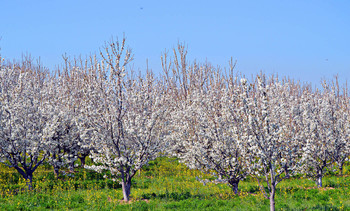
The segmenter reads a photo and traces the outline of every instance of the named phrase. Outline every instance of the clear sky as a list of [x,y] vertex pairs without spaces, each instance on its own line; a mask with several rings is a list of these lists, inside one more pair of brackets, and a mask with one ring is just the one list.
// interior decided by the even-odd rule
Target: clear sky
[[51,69],[63,62],[62,54],[66,53],[70,56],[84,56],[98,52],[99,48],[112,37],[122,38],[125,32],[128,46],[132,49],[135,56],[134,65],[136,69],[145,70],[147,58],[150,68],[155,72],[161,71],[161,54],[167,49],[172,49],[179,42],[185,42],[188,47],[189,60],[205,61],[206,59],[214,65],[227,66],[231,57],[237,61],[236,70],[248,76],[262,71],[268,74],[277,73],[281,76],[289,76],[295,79],[316,84],[323,78],[331,79],[337,73],[342,82],[350,79],[350,0],[257,0],[225,1],[215,0],[205,1],[177,0],[173,1],[137,0],[90,0],[35,0],[31,1],[19,0],[2,0],[0,10],[0,44],[2,56],[8,59],[20,59],[23,53],[29,53],[35,58],[40,57],[43,64]]

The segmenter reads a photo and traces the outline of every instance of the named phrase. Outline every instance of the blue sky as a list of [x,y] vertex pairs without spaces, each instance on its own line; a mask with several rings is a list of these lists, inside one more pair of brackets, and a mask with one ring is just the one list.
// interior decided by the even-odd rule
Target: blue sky
[[12,0],[1,2],[0,17],[1,54],[8,59],[20,59],[23,53],[29,53],[35,58],[40,57],[43,64],[51,69],[63,63],[62,56],[65,52],[69,56],[85,56],[91,53],[98,53],[99,48],[112,37],[127,37],[127,43],[135,55],[134,66],[137,70],[145,70],[147,58],[150,68],[155,72],[161,72],[161,54],[167,49],[172,49],[179,42],[185,42],[188,47],[189,60],[205,61],[206,59],[214,65],[227,66],[231,57],[237,61],[236,70],[248,76],[262,72],[269,74],[277,73],[281,76],[289,76],[297,80],[318,84],[322,78],[330,79],[338,73],[341,81],[350,80],[350,1],[344,0],[297,0],[231,1],[194,1],[186,0],[167,1],[133,0],[115,1],[109,0],[89,1],[74,0],[26,1]]

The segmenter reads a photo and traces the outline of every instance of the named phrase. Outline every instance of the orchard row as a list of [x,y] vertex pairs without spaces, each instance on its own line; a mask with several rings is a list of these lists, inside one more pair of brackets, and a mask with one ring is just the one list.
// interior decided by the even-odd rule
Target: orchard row
[[[320,89],[313,89],[310,85],[272,76],[258,75],[249,79],[234,73],[234,65],[231,61],[229,69],[214,68],[209,64],[187,63],[185,47],[179,45],[170,59],[166,53],[162,57],[163,73],[156,77],[151,71],[144,74],[136,73],[128,68],[133,56],[130,49],[125,48],[125,39],[120,42],[111,42],[101,51],[101,55],[92,57],[86,61],[70,60],[66,58],[64,67],[53,74],[38,65],[33,65],[29,59],[20,64],[0,63],[0,161],[17,170],[28,182],[30,189],[35,170],[44,162],[51,163],[57,176],[63,166],[74,167],[74,163],[78,158],[84,166],[87,155],[94,161],[94,165],[85,167],[99,172],[108,171],[122,184],[124,200],[129,200],[132,179],[136,172],[150,161],[161,155],[175,156],[191,168],[211,172],[219,179],[227,182],[237,194],[239,182],[245,179],[249,175],[257,179],[265,196],[270,199],[270,206],[273,211],[276,186],[282,180],[296,174],[305,174],[315,179],[320,188],[322,184],[322,177],[329,170],[338,169],[342,173],[344,164],[348,159],[350,142],[349,99],[347,87],[339,87],[337,79],[322,84]],[[267,192],[262,183],[267,184]]]

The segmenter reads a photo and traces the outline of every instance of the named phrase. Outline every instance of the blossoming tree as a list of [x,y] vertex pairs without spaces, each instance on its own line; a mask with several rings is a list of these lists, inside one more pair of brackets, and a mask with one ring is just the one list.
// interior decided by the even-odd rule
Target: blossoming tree
[[2,65],[0,71],[0,161],[6,165],[14,168],[27,180],[28,188],[31,189],[32,185],[33,174],[38,167],[42,164],[47,157],[48,151],[46,143],[42,135],[46,124],[47,118],[44,113],[48,99],[46,86],[49,79],[48,73],[39,66],[32,65],[30,60],[26,60],[20,65]]
[[[303,99],[304,110],[303,115],[304,134],[305,144],[303,150],[303,171],[308,175],[314,178],[318,187],[322,187],[322,179],[327,168],[330,169],[333,163],[336,162],[342,171],[342,164],[348,159],[349,153],[349,139],[348,134],[349,130],[348,111],[343,110],[347,108],[348,100],[341,101],[343,98],[338,94],[334,86],[332,87],[324,83],[324,87],[323,91],[316,91],[312,93],[306,93]],[[343,96],[347,96],[345,92]]]
[[[179,102],[178,107],[173,113],[172,118],[172,122],[174,129],[172,135],[171,150],[174,155],[191,168],[201,170],[205,172],[214,172],[214,175],[227,182],[231,187],[234,193],[238,193],[238,183],[248,175],[248,164],[245,158],[247,151],[243,144],[244,140],[244,136],[242,136],[242,129],[244,118],[239,111],[243,104],[236,98],[239,91],[239,87],[237,83],[225,84],[224,79],[218,73],[216,78],[207,78],[208,84],[205,89],[201,87],[194,88],[187,93],[187,98]],[[230,86],[229,90],[226,86]]]
[[[84,112],[85,117],[93,128],[93,144],[96,151],[91,155],[96,165],[86,167],[101,172],[105,170],[109,171],[122,185],[124,200],[129,201],[131,186],[131,181],[136,172],[153,159],[160,155],[163,146],[161,137],[163,132],[164,118],[167,112],[166,102],[164,97],[163,91],[157,82],[152,73],[148,73],[145,77],[140,76],[136,77],[131,73],[126,70],[126,65],[130,62],[132,58],[130,50],[125,49],[125,38],[122,43],[116,42],[112,42],[105,48],[106,53],[102,54],[103,60],[99,65],[96,65],[90,73],[91,82],[86,92],[85,98],[87,102]],[[124,56],[123,63],[121,57]]]
[[[250,166],[252,174],[259,180],[260,175],[264,178],[269,192],[265,193],[264,188],[261,188],[266,198],[270,198],[270,210],[275,210],[275,196],[277,184],[295,173],[300,163],[299,159],[301,151],[300,143],[297,138],[298,127],[295,124],[291,123],[293,116],[291,107],[294,103],[295,99],[289,97],[288,88],[287,84],[283,85],[276,79],[271,78],[267,83],[264,75],[256,77],[256,83],[251,85],[249,90],[247,82],[242,81],[243,86],[246,93],[243,96],[243,100],[246,104],[245,111],[248,117],[248,121],[246,125],[248,138],[246,142],[248,148],[250,152],[249,158],[251,163]],[[292,131],[295,135],[288,134]]]

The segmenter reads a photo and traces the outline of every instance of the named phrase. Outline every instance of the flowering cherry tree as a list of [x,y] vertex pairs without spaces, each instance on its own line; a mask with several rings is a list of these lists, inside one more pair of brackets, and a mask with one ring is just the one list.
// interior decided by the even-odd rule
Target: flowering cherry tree
[[248,117],[248,121],[246,125],[248,138],[246,142],[248,148],[250,152],[249,158],[251,163],[250,166],[252,174],[259,180],[260,176],[264,177],[269,192],[268,194],[261,188],[266,198],[270,198],[270,210],[275,210],[275,196],[277,184],[294,173],[300,164],[299,158],[301,153],[300,146],[297,136],[291,136],[289,131],[297,132],[295,125],[291,123],[293,116],[290,112],[292,111],[291,106],[295,99],[289,97],[287,84],[283,85],[277,80],[271,79],[266,85],[266,80],[264,75],[257,77],[256,83],[251,85],[249,90],[247,82],[243,79],[242,82],[245,92],[242,99],[245,103],[245,112]]
[[348,100],[342,102],[340,96],[333,87],[333,89],[325,83],[323,92],[319,91],[312,93],[308,93],[304,98],[304,109],[303,118],[305,145],[303,149],[303,171],[308,175],[316,179],[316,183],[318,187],[322,187],[322,178],[327,169],[331,167],[334,162],[336,162],[342,171],[342,164],[347,160],[349,153],[348,133],[349,129],[348,112],[344,110],[347,106]]
[[[205,172],[213,172],[216,177],[227,182],[231,187],[234,193],[238,194],[238,183],[248,175],[248,164],[245,158],[247,151],[243,144],[244,138],[241,128],[243,126],[244,118],[239,111],[243,104],[238,100],[237,95],[239,91],[239,87],[237,83],[233,83],[229,85],[224,83],[224,78],[216,78],[216,83],[213,77],[206,81],[212,81],[212,85],[207,85],[205,89],[202,87],[195,88],[188,92],[186,100],[179,101],[178,108],[173,112],[172,119],[172,123],[174,128],[171,138],[171,148],[172,154],[179,158],[181,162],[184,162],[188,167],[201,170]],[[230,86],[229,90],[226,86]]]
[[[125,38],[121,44],[118,42],[113,42],[105,48],[106,53],[102,54],[103,62],[95,66],[90,75],[91,81],[87,89],[85,98],[88,103],[84,109],[84,114],[91,126],[93,131],[93,144],[96,152],[92,152],[91,156],[94,160],[96,165],[86,167],[101,172],[107,169],[122,185],[124,200],[129,201],[131,186],[131,181],[136,172],[153,159],[160,155],[162,148],[162,134],[164,122],[164,118],[167,112],[165,99],[161,88],[158,84],[152,73],[148,73],[145,77],[136,77],[131,73],[126,71],[126,65],[130,62],[132,58],[130,50],[125,50]],[[122,55],[124,58],[122,63]]]
[[47,119],[45,115],[46,103],[48,99],[47,91],[48,73],[43,70],[40,66],[36,67],[28,60],[19,65],[6,65],[1,66],[0,75],[0,161],[6,165],[14,168],[27,180],[28,188],[32,188],[33,173],[44,161],[48,154],[47,144],[42,135],[44,130]]
[[339,169],[340,175],[344,174],[343,173],[343,168],[344,164],[348,161],[350,154],[350,128],[349,105],[349,100],[348,91],[345,87],[342,91],[339,87],[338,78],[336,77],[332,84],[326,89],[329,93],[328,101],[331,106],[331,110],[329,114],[330,135],[334,140],[334,148],[333,159],[336,163]]

